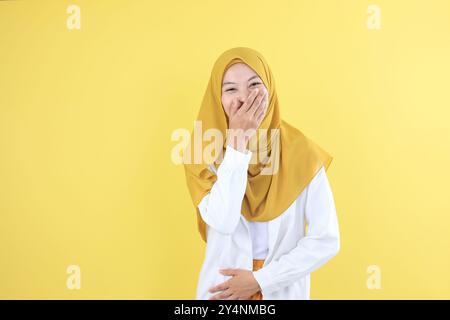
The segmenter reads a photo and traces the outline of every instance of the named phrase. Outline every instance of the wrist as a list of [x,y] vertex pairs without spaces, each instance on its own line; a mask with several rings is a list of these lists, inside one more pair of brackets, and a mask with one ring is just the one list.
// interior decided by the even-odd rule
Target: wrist
[[241,152],[246,153],[248,149],[248,141],[249,141],[248,137],[244,135],[240,136],[232,135],[228,135],[226,141],[226,145],[231,147]]

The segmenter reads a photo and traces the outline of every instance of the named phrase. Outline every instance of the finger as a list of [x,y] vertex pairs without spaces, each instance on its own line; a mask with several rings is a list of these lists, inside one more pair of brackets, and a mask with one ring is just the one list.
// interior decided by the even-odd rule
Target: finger
[[237,99],[233,99],[231,103],[230,110],[230,116],[234,116],[234,114],[235,114],[237,110],[237,106],[238,104],[236,100]]
[[236,275],[237,271],[237,269],[224,269],[220,270],[220,273],[224,275],[231,276]]
[[258,89],[254,89],[247,98],[240,110],[241,113],[246,112],[249,110],[253,103],[253,102],[257,96],[259,91]]
[[258,124],[258,128],[264,118],[266,114],[267,113],[263,112],[261,113],[260,113],[256,119],[256,120]]
[[250,116],[256,117],[256,115],[259,111],[261,109],[264,107],[263,102],[266,96],[266,91],[262,92],[261,93],[256,99],[252,107],[248,112],[252,115]]
[[219,294],[218,295],[218,299],[226,299],[231,296],[232,296],[232,292],[229,290],[227,290]]
[[212,293],[219,291],[225,290],[229,288],[229,284],[228,279],[227,281],[220,284],[216,286],[211,288],[209,291]]
[[261,104],[256,112],[255,112],[254,116],[257,120],[258,119],[266,112],[268,105],[268,95],[267,93],[261,103]]
[[210,300],[218,300],[219,299],[220,293],[219,294],[213,295],[208,299]]
[[220,293],[214,295],[210,297],[209,296],[209,300],[217,300],[222,299],[224,292],[220,292]]
[[265,92],[263,91],[261,91],[255,99],[250,109],[249,107],[248,113],[252,116],[254,116],[255,113],[258,109],[261,104],[262,101],[265,95]]
[[262,100],[260,105],[257,111],[256,111],[254,116],[257,117],[262,113],[264,113],[266,110],[268,106],[268,92],[265,92],[265,94],[263,100]]
[[219,294],[217,294],[212,296],[208,299],[211,300],[218,300],[219,298]]

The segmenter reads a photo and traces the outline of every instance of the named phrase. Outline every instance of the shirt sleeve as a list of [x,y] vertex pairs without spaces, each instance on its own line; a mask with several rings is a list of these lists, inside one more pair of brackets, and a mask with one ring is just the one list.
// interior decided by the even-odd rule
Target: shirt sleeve
[[307,194],[305,212],[306,220],[308,224],[307,234],[298,241],[297,245],[293,249],[276,260],[272,261],[264,267],[252,273],[260,286],[262,291],[268,293],[276,291],[284,287],[289,285],[317,269],[340,251],[340,240],[338,224],[334,201],[331,189],[324,167],[322,167],[307,187]]
[[246,153],[239,151],[228,145],[227,145],[224,157],[217,171],[217,178],[210,191],[204,197],[198,206],[202,218],[208,226],[215,229],[221,233],[226,234],[231,234],[238,225],[241,213],[242,201],[245,194],[247,182],[247,172],[252,153],[249,149]]

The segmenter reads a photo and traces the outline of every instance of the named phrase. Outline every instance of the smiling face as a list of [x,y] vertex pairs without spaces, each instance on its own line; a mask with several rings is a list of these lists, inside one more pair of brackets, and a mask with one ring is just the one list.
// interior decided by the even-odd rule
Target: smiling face
[[[222,105],[227,117],[229,117],[229,113],[233,100],[238,100],[238,107],[241,107],[245,100],[253,90],[258,89],[268,91],[262,80],[254,70],[244,63],[235,63],[227,69],[223,77],[222,86],[221,99]],[[269,101],[270,97],[266,100]]]

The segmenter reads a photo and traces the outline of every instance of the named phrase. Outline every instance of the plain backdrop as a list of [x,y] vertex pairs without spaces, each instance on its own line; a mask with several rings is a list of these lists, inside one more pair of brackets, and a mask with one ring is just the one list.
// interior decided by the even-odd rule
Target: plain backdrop
[[[236,46],[247,46],[262,52],[274,72],[282,116],[335,157],[327,173],[333,189],[341,234],[341,252],[312,275],[311,299],[335,299],[450,298],[450,198],[448,194],[450,151],[450,75],[450,2],[442,0],[422,1],[317,1],[235,1],[111,1],[0,1],[0,298],[124,299],[193,299],[205,248],[196,227],[195,212],[186,186],[183,167],[171,162],[172,132],[180,128],[192,129],[214,62],[223,51]],[[67,286],[70,265],[80,269],[81,288],[72,290]],[[380,271],[381,289],[369,289],[366,282],[373,276],[370,265]],[[72,4],[80,9],[80,29],[70,29],[67,25],[73,17]],[[368,27],[375,16],[368,6],[376,4],[380,14],[380,29]]]

